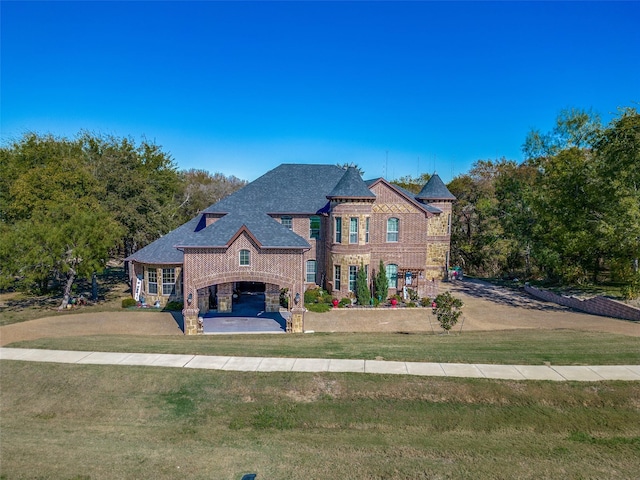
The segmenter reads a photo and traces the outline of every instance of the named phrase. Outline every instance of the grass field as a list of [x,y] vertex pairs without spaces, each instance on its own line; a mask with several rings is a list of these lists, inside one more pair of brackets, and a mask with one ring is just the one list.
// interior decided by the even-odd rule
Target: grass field
[[10,346],[19,347],[72,350],[241,356],[264,356],[279,357],[375,359],[379,357],[386,360],[435,362],[509,364],[542,364],[547,361],[557,365],[581,365],[640,364],[640,338],[620,335],[589,332],[534,330],[514,330],[508,331],[472,332],[456,335],[383,333],[278,335],[245,335],[213,336],[95,336],[40,339],[15,343]]
[[25,362],[2,361],[0,400],[0,478],[107,479],[239,479],[243,473],[258,472],[258,479],[409,479],[432,478],[524,479],[555,478],[637,479],[640,468],[640,382],[557,383],[474,380],[351,374],[247,373],[116,366],[42,364]]

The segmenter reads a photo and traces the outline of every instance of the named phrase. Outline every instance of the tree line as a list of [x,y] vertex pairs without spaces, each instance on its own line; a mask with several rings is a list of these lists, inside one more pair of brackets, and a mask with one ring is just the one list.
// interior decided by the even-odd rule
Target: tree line
[[640,254],[640,116],[635,108],[623,108],[609,124],[603,126],[598,115],[590,111],[574,109],[561,111],[551,132],[530,131],[522,147],[526,159],[520,163],[505,159],[476,161],[468,173],[455,177],[447,187],[458,199],[454,206],[452,233],[452,260],[470,273],[478,276],[533,278],[568,284],[618,282],[627,285],[628,296],[640,296],[640,281],[638,261]]
[[[515,277],[571,284],[608,281],[624,283],[630,295],[640,296],[640,116],[635,108],[624,108],[605,126],[594,112],[574,109],[561,112],[551,132],[530,131],[523,144],[524,162],[505,159],[476,161],[469,172],[456,177],[446,186],[458,198],[453,207],[451,251],[451,265],[461,265],[468,274],[486,277]],[[88,277],[104,268],[110,258],[124,258],[195,216],[198,212],[247,184],[243,180],[201,170],[179,170],[169,154],[152,142],[82,132],[72,139],[29,133],[0,149],[0,287],[45,292],[53,284],[64,286],[65,302],[77,276]],[[406,176],[392,182],[417,194],[429,177],[429,173],[416,177]]]
[[52,283],[64,285],[64,303],[68,300],[72,284],[78,276],[87,277],[102,270],[110,258],[127,256],[180,225],[203,209],[243,186],[246,182],[237,178],[195,169],[179,171],[169,154],[156,144],[143,139],[138,145],[133,139],[99,135],[83,132],[73,139],[28,133],[0,150],[0,288],[12,287],[45,293]]

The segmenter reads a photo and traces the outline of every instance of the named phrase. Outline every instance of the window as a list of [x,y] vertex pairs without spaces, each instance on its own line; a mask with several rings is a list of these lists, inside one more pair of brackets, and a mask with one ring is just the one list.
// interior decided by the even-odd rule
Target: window
[[357,244],[358,242],[358,218],[352,217],[350,220],[349,242],[349,243],[353,244]]
[[239,253],[239,262],[240,266],[249,266],[250,264],[250,251],[245,249],[241,249]]
[[157,294],[158,292],[157,270],[155,269],[147,269],[147,276],[148,288],[147,292],[150,294]]
[[175,268],[162,268],[162,295],[170,295],[175,294],[175,285],[176,281],[175,272]]
[[451,233],[451,214],[448,214],[447,221],[447,234],[450,235]]
[[306,263],[306,282],[311,283],[315,283],[316,277],[316,260],[308,260]]
[[340,290],[341,288],[341,266],[339,265],[335,265],[334,268],[334,289],[336,290]]
[[365,222],[365,243],[369,243],[369,231],[370,221],[370,217],[366,217]]
[[284,216],[282,217],[281,218],[281,224],[291,230],[292,230],[292,217],[288,216]]
[[349,266],[349,291],[354,292],[355,292],[356,288],[357,270],[357,266]]
[[311,218],[310,216],[310,232],[309,237],[315,239],[319,239],[320,237],[320,217],[316,216],[312,216]]
[[335,220],[335,243],[342,243],[342,218],[340,217],[336,217]]
[[398,266],[394,264],[390,264],[386,266],[386,274],[388,279],[389,285],[388,283],[389,288],[397,288],[398,284],[397,271]]
[[398,218],[389,218],[387,221],[387,242],[398,242],[399,222]]

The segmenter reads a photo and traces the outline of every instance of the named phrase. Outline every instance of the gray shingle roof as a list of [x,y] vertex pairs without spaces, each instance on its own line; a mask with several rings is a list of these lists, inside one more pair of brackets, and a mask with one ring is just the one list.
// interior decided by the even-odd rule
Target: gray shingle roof
[[417,199],[427,201],[432,200],[456,200],[456,198],[447,188],[437,173],[434,173],[416,197]]
[[179,264],[183,263],[183,252],[176,249],[175,245],[182,243],[196,232],[201,231],[204,227],[204,215],[198,215],[186,223],[129,256],[124,260],[131,261],[136,261],[142,263],[171,264]]
[[373,194],[363,180],[356,167],[348,167],[339,181],[330,193],[325,197],[330,199],[337,198],[375,199],[375,194]]
[[338,166],[330,165],[283,164],[270,171],[231,195],[206,209],[205,213],[234,213],[245,212],[249,210],[272,214],[314,214],[325,210],[328,204],[327,193],[332,191],[345,173],[344,169]]
[[195,232],[184,238],[182,243],[178,243],[178,247],[226,247],[245,227],[248,232],[258,243],[262,248],[297,248],[306,249],[311,247],[308,242],[278,221],[263,213],[247,212],[226,215],[199,232]]

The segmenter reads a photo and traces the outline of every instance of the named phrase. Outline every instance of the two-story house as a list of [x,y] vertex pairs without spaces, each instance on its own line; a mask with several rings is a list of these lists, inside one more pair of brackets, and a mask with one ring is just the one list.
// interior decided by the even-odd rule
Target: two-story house
[[345,168],[333,165],[283,164],[265,174],[228,197],[209,207],[187,223],[128,257],[134,295],[144,297],[148,303],[178,300],[184,303],[185,334],[197,333],[197,317],[213,306],[220,312],[232,312],[234,292],[239,288],[257,285],[265,295],[265,311],[278,311],[281,289],[287,289],[291,296],[291,320],[287,331],[301,331],[303,311],[300,299],[306,289],[320,285],[337,298],[347,297],[354,290],[358,269],[364,268],[370,280],[382,261],[389,280],[389,296],[412,288],[420,296],[432,295],[435,282],[447,275],[449,253],[452,203],[456,200],[436,173],[417,195],[392,184],[382,178],[364,181],[355,167]]

